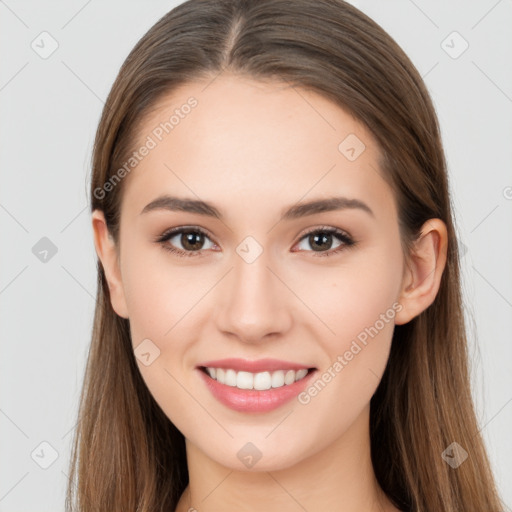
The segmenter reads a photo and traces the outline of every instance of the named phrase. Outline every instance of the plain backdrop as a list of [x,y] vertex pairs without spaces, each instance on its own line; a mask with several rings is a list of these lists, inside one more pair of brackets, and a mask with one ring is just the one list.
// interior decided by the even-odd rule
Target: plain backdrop
[[[101,109],[121,64],[135,43],[156,21],[180,1],[32,1],[0,0],[0,136],[1,140],[0,183],[1,268],[0,279],[0,512],[22,512],[63,511],[72,436],[91,330],[95,299],[96,262],[88,207],[91,149]],[[512,500],[512,443],[510,439],[512,420],[512,199],[512,2],[508,0],[453,1],[399,0],[352,2],[384,27],[404,49],[424,77],[437,109],[449,165],[449,176],[458,234],[463,246],[463,286],[470,337],[471,373],[478,416],[500,490],[508,506]]]

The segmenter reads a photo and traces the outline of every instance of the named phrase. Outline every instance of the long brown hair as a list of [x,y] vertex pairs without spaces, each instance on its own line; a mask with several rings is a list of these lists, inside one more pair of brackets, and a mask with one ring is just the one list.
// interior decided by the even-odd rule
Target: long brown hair
[[[449,239],[447,261],[435,302],[407,324],[395,326],[388,366],[370,405],[371,454],[375,473],[382,489],[400,510],[434,512],[478,511],[499,512],[502,508],[477,422],[470,390],[465,327],[460,288],[459,258],[444,154],[435,110],[421,77],[404,52],[382,28],[351,5],[340,0],[188,0],[165,15],[138,42],[122,66],[106,102],[97,131],[92,159],[91,210],[103,210],[111,236],[118,242],[120,204],[124,181],[106,189],[107,184],[133,151],[141,121],[161,98],[177,87],[197,79],[213,78],[225,70],[258,80],[272,80],[311,90],[339,105],[368,127],[381,147],[380,169],[393,190],[398,209],[401,240],[406,256],[426,220],[439,217],[446,225]],[[173,511],[188,482],[184,438],[154,401],[139,372],[130,340],[129,321],[114,313],[103,268],[98,259],[97,301],[92,336],[81,397],[78,424],[75,434],[66,502],[67,511]],[[443,460],[442,453],[455,441],[468,452],[468,457],[456,470]]]

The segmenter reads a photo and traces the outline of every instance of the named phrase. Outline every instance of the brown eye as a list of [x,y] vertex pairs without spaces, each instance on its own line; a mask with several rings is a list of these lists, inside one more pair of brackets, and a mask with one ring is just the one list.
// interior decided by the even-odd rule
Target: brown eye
[[333,235],[331,234],[320,233],[320,234],[316,233],[308,236],[308,241],[310,245],[314,251],[328,250],[332,247],[333,239]]
[[339,229],[333,228],[322,228],[311,231],[301,238],[299,245],[302,244],[310,247],[312,251],[305,248],[305,252],[317,252],[316,256],[329,256],[335,254],[344,249],[355,245],[355,243],[349,235]]
[[204,234],[196,231],[190,231],[188,232],[183,232],[180,236],[180,242],[185,250],[189,250],[193,251],[201,249],[205,238]]
[[[165,249],[181,256],[197,256],[201,255],[203,250],[211,249],[214,245],[207,234],[198,228],[190,229],[178,228],[176,229],[169,230],[159,237],[156,241],[162,244]],[[212,245],[205,247],[207,240]]]

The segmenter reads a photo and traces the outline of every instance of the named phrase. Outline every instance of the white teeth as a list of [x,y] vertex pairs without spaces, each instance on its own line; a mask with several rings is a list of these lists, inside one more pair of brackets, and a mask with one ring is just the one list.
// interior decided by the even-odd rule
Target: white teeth
[[218,369],[214,369],[215,373],[216,373],[215,377],[211,377],[214,378],[215,378],[218,382],[225,383],[225,370],[220,368],[216,368]]
[[259,390],[266,390],[271,388],[271,376],[269,372],[259,372],[261,373],[257,373],[254,377],[254,389]]
[[284,371],[274,371],[272,375],[271,384],[273,388],[275,388],[280,387],[284,385]]
[[297,371],[291,370],[279,370],[272,372],[267,371],[256,373],[241,371],[237,372],[232,369],[213,368],[209,367],[206,370],[209,376],[222,384],[243,389],[267,390],[273,388],[278,388],[285,385],[289,385],[305,377],[308,373],[308,369],[301,369]]
[[237,386],[237,374],[234,370],[230,369],[227,369],[225,373],[225,379],[224,384],[234,387]]
[[284,381],[286,385],[289,385],[295,382],[295,371],[291,370],[288,370],[285,375]]
[[295,377],[295,381],[299,380],[306,376],[309,370],[303,369],[297,371]]
[[248,372],[242,371],[241,371],[237,373],[236,378],[236,386],[241,389],[253,389],[253,374]]

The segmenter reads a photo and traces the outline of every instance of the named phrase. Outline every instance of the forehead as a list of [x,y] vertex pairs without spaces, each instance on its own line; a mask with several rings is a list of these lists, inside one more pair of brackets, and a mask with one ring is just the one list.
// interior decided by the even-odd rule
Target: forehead
[[365,126],[340,107],[316,93],[278,82],[262,82],[227,74],[222,74],[212,79],[184,84],[161,99],[146,115],[139,128],[135,150],[145,145],[151,148],[129,174],[125,187],[123,203],[142,209],[151,200],[163,193],[213,199],[234,205],[258,207],[259,203],[279,205],[294,203],[307,196],[350,195],[372,203],[380,202],[383,208],[392,207],[391,191],[381,175],[378,164],[379,150],[372,135]]

